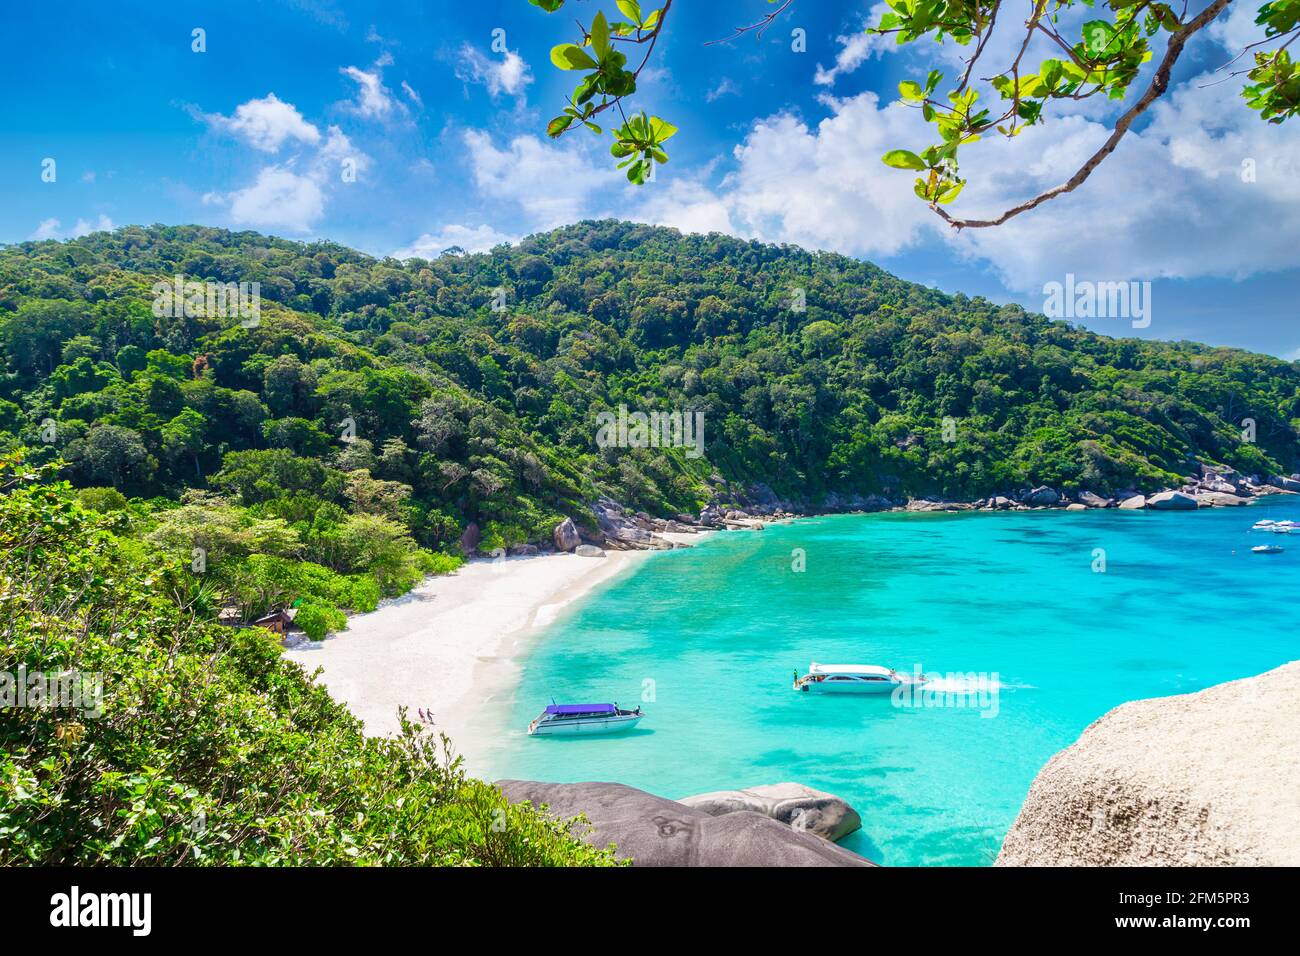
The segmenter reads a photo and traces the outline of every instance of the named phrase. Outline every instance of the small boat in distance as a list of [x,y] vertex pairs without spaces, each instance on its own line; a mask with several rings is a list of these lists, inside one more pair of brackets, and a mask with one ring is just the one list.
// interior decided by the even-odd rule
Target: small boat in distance
[[1252,552],[1258,554],[1274,554],[1283,553],[1284,549],[1280,546],[1276,545],[1261,545],[1259,546],[1252,547]]
[[624,710],[611,703],[559,705],[552,703],[528,727],[528,735],[589,735],[617,733],[632,729],[645,716],[639,707],[634,710]]
[[881,694],[890,693],[896,688],[905,684],[923,684],[926,678],[900,673],[891,668],[875,665],[851,664],[822,664],[812,662],[807,674],[801,677],[795,671],[794,689],[806,692],[826,693]]

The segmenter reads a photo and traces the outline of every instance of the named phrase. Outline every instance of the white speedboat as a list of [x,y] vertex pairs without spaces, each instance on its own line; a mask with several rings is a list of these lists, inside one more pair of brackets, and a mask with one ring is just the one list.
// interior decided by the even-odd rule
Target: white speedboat
[[1252,547],[1252,552],[1258,554],[1274,554],[1283,553],[1284,549],[1280,546],[1276,545],[1261,545],[1259,546]]
[[806,692],[824,693],[877,694],[890,693],[896,688],[905,684],[923,684],[926,678],[900,673],[884,666],[857,664],[822,664],[812,662],[807,674],[801,677],[796,673],[794,689]]
[[1252,530],[1272,530],[1278,522],[1270,519],[1263,519],[1252,524]]
[[618,733],[632,729],[645,716],[639,707],[634,710],[624,710],[611,703],[593,704],[551,704],[529,724],[528,735],[589,735]]

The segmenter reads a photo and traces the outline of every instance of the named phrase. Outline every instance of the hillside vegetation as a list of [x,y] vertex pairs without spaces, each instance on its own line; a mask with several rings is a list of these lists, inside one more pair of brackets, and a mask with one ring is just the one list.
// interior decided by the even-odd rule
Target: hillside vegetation
[[[7,698],[0,710],[0,865],[139,864],[313,865],[318,864],[493,865],[609,864],[613,861],[530,808],[510,805],[496,788],[464,776],[443,742],[426,725],[403,721],[402,733],[390,738],[366,738],[358,721],[283,657],[273,637],[261,628],[234,629],[206,622],[177,598],[191,572],[184,563],[141,562],[117,535],[119,520],[82,508],[69,486],[9,458],[0,458],[0,693]],[[31,690],[58,680],[64,696]]]
[[[404,721],[400,735],[376,740],[280,652],[270,632],[217,625],[223,607],[244,619],[290,604],[312,637],[462,561],[461,534],[475,522],[485,550],[547,540],[563,515],[593,529],[592,503],[602,494],[661,516],[734,500],[759,484],[812,509],[832,494],[975,497],[1040,485],[1105,493],[1175,484],[1198,463],[1229,465],[1247,474],[1295,470],[1300,371],[1293,364],[1232,349],[1106,338],[1012,308],[912,285],[845,257],[616,222],[584,222],[476,256],[454,251],[435,260],[377,260],[331,243],[306,244],[200,227],[129,227],[68,242],[29,243],[0,249],[0,678],[35,673],[101,687],[94,714],[65,703],[0,708],[0,863],[317,863],[606,864],[613,860],[527,808],[507,806],[498,790],[466,777],[427,725]],[[619,409],[704,413],[704,449],[598,447],[599,415]],[[261,283],[260,315],[156,314],[154,285],[188,280]],[[1243,441],[1243,419],[1254,419],[1256,441]]]
[[[611,221],[580,223],[474,256],[453,251],[434,260],[378,260],[330,243],[306,244],[203,227],[127,227],[69,242],[24,243],[0,251],[0,446],[27,446],[35,464],[58,459],[88,508],[122,512],[140,545],[185,558],[201,547],[210,590],[253,614],[296,594],[315,632],[337,626],[339,610],[363,609],[460,560],[457,540],[469,521],[481,526],[483,551],[547,539],[563,515],[591,528],[590,504],[600,493],[658,515],[694,510],[761,482],[789,501],[815,508],[829,493],[973,498],[1041,485],[1102,493],[1173,486],[1199,462],[1229,465],[1247,474],[1295,470],[1300,368],[1274,358],[1226,348],[1108,338],[1005,306],[916,286],[843,256]],[[619,408],[704,413],[704,456],[679,448],[599,448],[597,415]],[[261,283],[262,308],[255,328],[232,316],[155,316],[153,285],[179,275],[194,281]],[[1254,421],[1256,441],[1242,441],[1247,418]]]

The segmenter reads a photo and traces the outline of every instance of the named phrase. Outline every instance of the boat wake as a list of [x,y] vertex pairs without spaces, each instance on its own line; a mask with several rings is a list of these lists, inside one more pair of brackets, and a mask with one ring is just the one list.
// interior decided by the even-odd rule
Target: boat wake
[[984,694],[1012,689],[1021,689],[1030,685],[1007,684],[992,676],[981,674],[971,674],[963,675],[955,674],[953,675],[941,675],[927,681],[923,686],[926,692],[960,695]]

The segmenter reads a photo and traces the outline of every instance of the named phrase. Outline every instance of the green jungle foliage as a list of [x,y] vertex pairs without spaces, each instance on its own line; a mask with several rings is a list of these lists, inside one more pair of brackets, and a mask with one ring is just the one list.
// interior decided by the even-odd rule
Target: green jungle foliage
[[260,628],[234,629],[206,622],[181,598],[193,574],[182,561],[140,560],[135,540],[118,537],[126,517],[86,509],[71,488],[9,456],[0,461],[0,668],[10,679],[0,694],[15,694],[13,679],[26,672],[60,676],[82,696],[0,708],[0,865],[609,865],[613,857],[576,839],[567,823],[555,823],[527,806],[509,805],[496,787],[465,777],[445,738],[403,718],[399,735],[368,739],[355,719],[296,665],[283,660],[274,639]]
[[[23,243],[0,251],[0,443],[31,446],[35,462],[63,458],[66,477],[81,488],[113,488],[128,498],[180,500],[187,490],[203,490],[194,507],[226,507],[249,527],[279,518],[297,534],[297,555],[346,576],[377,560],[384,593],[401,588],[427,559],[412,552],[398,528],[421,550],[451,552],[464,525],[474,520],[504,546],[547,538],[561,514],[591,526],[587,502],[602,491],[631,506],[662,514],[697,508],[727,483],[766,482],[781,496],[815,506],[828,492],[975,497],[1041,484],[1102,492],[1173,485],[1200,460],[1259,474],[1296,468],[1300,367],[1236,349],[1103,336],[1009,307],[918,286],[846,257],[613,221],[580,223],[481,254],[446,253],[434,260],[378,260],[330,243],[306,244],[204,227],[128,227],[67,242]],[[693,460],[678,450],[597,448],[597,413],[631,409],[703,411],[706,456]],[[154,317],[152,285],[180,274],[197,281],[261,283],[260,325],[246,329],[236,317]],[[374,552],[348,553],[349,522],[365,530]],[[1244,419],[1255,421],[1256,442],[1242,441]],[[955,441],[943,441],[943,418],[955,423]],[[792,309],[798,289],[807,308]]]

